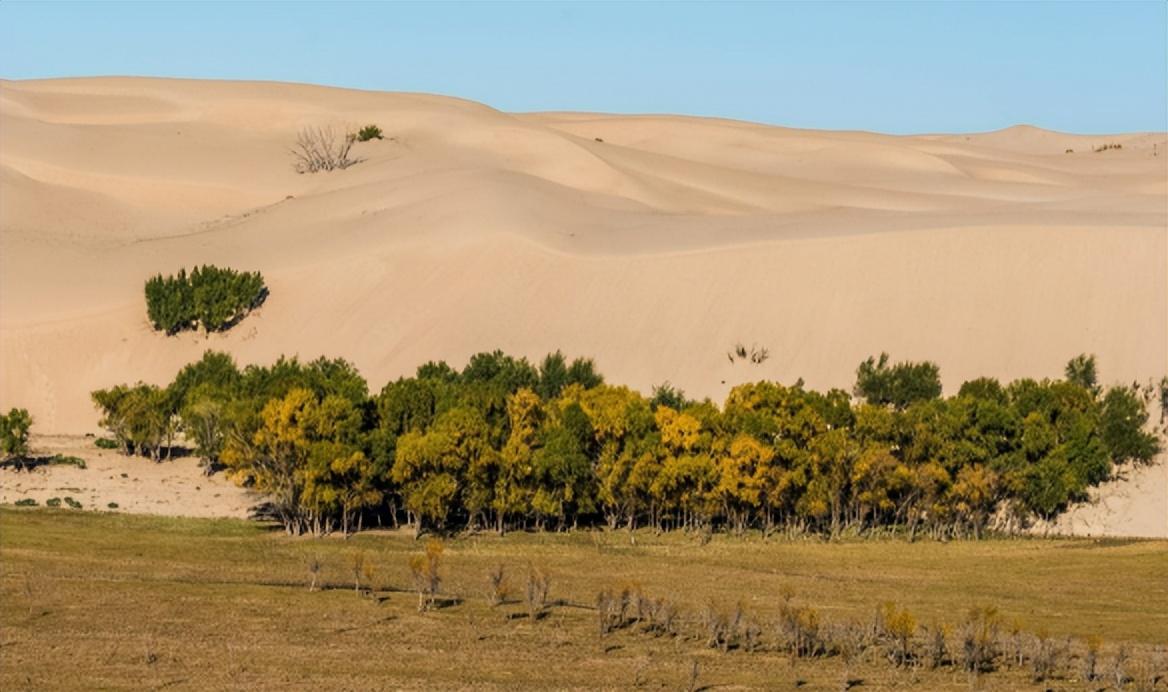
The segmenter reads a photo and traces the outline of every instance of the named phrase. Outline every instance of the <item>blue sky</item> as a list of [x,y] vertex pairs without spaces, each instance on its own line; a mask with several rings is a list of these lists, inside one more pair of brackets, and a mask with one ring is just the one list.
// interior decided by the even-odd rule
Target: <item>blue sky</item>
[[985,131],[1023,122],[1065,131],[1096,133],[1168,129],[1168,2],[1104,2],[694,3],[266,3],[0,3],[0,76],[11,79],[98,75],[137,75],[295,81],[380,90],[417,91],[462,96],[508,111],[563,110],[710,115],[802,127],[873,130],[892,133]]

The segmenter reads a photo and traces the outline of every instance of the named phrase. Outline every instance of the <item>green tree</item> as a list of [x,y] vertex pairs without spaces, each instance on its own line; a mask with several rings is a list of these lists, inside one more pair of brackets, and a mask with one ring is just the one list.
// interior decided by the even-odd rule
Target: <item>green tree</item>
[[490,445],[488,425],[478,410],[458,406],[442,414],[427,433],[408,432],[398,440],[394,464],[391,471],[392,479],[401,486],[406,507],[417,519],[416,527],[420,532],[429,521],[439,529],[443,530],[452,511],[461,505],[459,496],[468,471],[475,467],[494,462],[497,453]]
[[1097,392],[1097,382],[1096,360],[1094,355],[1081,354],[1069,360],[1065,367],[1065,376],[1068,381],[1092,392]]
[[938,366],[934,363],[926,361],[921,363],[901,362],[890,366],[888,353],[882,353],[878,360],[871,356],[858,367],[854,393],[868,402],[883,405],[890,404],[898,409],[903,409],[914,402],[939,398],[942,391]]
[[32,419],[27,410],[23,409],[13,408],[6,414],[0,415],[0,454],[5,459],[22,459],[27,457],[30,451],[28,443]]
[[1122,464],[1133,461],[1147,464],[1160,450],[1159,440],[1152,434],[1144,431],[1149,416],[1144,403],[1133,389],[1122,387],[1111,387],[1103,397],[1100,424],[1100,433],[1113,463]]

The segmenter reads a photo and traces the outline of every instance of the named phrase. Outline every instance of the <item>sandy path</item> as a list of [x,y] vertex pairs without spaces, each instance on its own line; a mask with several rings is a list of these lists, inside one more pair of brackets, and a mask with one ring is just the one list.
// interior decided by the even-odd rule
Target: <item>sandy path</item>
[[95,448],[93,438],[78,436],[35,436],[31,442],[37,456],[58,454],[83,458],[86,469],[69,466],[43,466],[30,471],[0,469],[0,504],[12,504],[24,498],[34,498],[41,507],[51,498],[70,497],[81,503],[84,511],[117,511],[141,514],[211,518],[218,517],[246,518],[250,507],[256,503],[255,496],[225,479],[224,475],[205,476],[196,459],[189,457],[156,463],[140,457],[126,457],[115,451]]

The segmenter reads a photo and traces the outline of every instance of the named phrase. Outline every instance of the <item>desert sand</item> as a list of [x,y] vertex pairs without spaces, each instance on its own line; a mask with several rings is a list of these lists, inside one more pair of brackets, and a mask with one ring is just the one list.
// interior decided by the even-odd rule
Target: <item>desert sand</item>
[[31,470],[0,469],[0,504],[11,504],[24,499],[33,499],[42,507],[52,498],[71,498],[80,504],[83,511],[114,511],[141,514],[211,518],[247,518],[252,507],[263,500],[227,479],[223,473],[206,476],[195,457],[185,457],[155,462],[139,457],[127,457],[118,452],[96,448],[93,437],[36,435],[30,442],[38,455],[60,455],[81,458],[85,464],[84,469],[69,465],[39,466]]
[[[984,134],[902,136],[792,129],[708,118],[557,113],[510,114],[456,98],[269,83],[105,78],[0,82],[0,406],[29,408],[41,433],[96,432],[90,390],[139,379],[162,384],[208,348],[230,351],[241,364],[272,361],[281,354],[342,356],[354,362],[375,389],[432,358],[461,366],[473,352],[498,348],[534,359],[553,349],[593,357],[608,379],[646,390],[667,380],[694,396],[719,400],[744,380],[803,378],[812,388],[851,387],[856,365],[871,353],[937,361],[948,393],[973,376],[1056,378],[1074,354],[1096,353],[1103,382],[1144,382],[1168,372],[1168,137],[1163,133],[1072,135],[1019,126]],[[226,335],[164,337],[148,327],[141,290],[146,277],[201,263],[262,271],[272,292],[265,306]],[[302,126],[356,127],[378,123],[387,138],[354,146],[361,163],[343,171],[300,176],[288,150]],[[770,350],[764,364],[730,363],[725,354],[738,342]],[[1168,535],[1168,511],[1152,512],[1134,533]],[[1163,508],[1168,485],[1162,472],[1142,493]]]

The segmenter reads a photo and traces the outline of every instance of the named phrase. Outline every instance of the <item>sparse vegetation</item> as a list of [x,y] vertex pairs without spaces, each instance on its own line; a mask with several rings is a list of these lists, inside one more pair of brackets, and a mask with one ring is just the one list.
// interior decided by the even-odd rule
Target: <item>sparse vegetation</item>
[[752,345],[749,350],[741,343],[737,343],[726,355],[731,363],[738,361],[747,361],[758,366],[770,358],[769,349]]
[[360,135],[354,133],[338,134],[331,126],[303,127],[299,132],[295,143],[290,151],[295,159],[294,169],[299,173],[312,173],[345,169],[361,161],[350,156],[351,147]]
[[[842,682],[877,689],[967,690],[965,640],[984,689],[1032,689],[1036,665],[1047,674],[1045,685],[1076,688],[1089,647],[1081,637],[1096,632],[1099,688],[1120,677],[1126,689],[1139,689],[1155,676],[1165,623],[1148,614],[1168,609],[1161,589],[1163,542],[1004,540],[953,543],[857,542],[846,545],[719,535],[706,545],[683,533],[636,532],[637,542],[617,541],[601,552],[575,534],[514,533],[504,538],[471,534],[445,542],[441,566],[441,616],[417,613],[409,556],[424,557],[409,532],[366,534],[347,541],[304,541],[283,538],[254,523],[225,520],[187,520],[120,514],[0,510],[5,536],[5,572],[0,577],[0,636],[26,644],[6,652],[0,685],[8,689],[28,677],[38,689],[68,686],[65,676],[81,674],[95,687],[179,678],[198,668],[206,685],[260,687],[282,675],[314,688],[373,681],[390,688],[490,687],[498,682],[525,688],[594,688],[628,680],[634,662],[645,686],[685,690],[699,660],[703,685],[763,688],[798,679],[809,689],[839,689]],[[532,561],[554,576],[555,598],[547,597],[538,620],[530,620],[527,598],[491,606],[480,597],[484,576],[497,566],[522,575]],[[598,638],[598,612],[588,608],[597,592],[608,592],[612,626]],[[1023,615],[1021,659],[1015,663],[1006,622]],[[354,599],[353,553],[384,569],[358,572],[363,599]],[[952,654],[937,654],[934,633],[949,625],[956,634]],[[408,655],[384,666],[385,633]],[[115,648],[98,644],[111,634],[148,645]],[[339,637],[345,647],[315,647],[308,657],[301,645]],[[70,646],[70,665],[64,669],[49,642]],[[1048,668],[1038,644],[1044,629],[1055,656]],[[236,649],[190,646],[191,641],[231,641]],[[157,622],[181,617],[183,628],[158,628]],[[308,553],[318,559],[317,573],[305,572]],[[968,615],[969,603],[1000,603]],[[1124,574],[1124,589],[1109,588],[1115,573]],[[905,613],[930,627],[909,628]],[[317,581],[314,594],[305,590],[306,576]],[[142,663],[146,650],[155,658],[148,670]],[[29,575],[35,575],[35,590],[26,596]],[[710,623],[717,643],[708,649]],[[430,588],[423,578],[423,604]],[[894,598],[897,605],[873,609]]]
[[366,142],[374,139],[383,140],[383,134],[381,128],[374,124],[363,126],[356,134],[356,141],[361,142]]
[[1119,150],[1123,148],[1121,143],[1106,143],[1105,144],[1099,145],[1093,148],[1094,153],[1098,153],[1110,150]]

